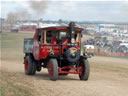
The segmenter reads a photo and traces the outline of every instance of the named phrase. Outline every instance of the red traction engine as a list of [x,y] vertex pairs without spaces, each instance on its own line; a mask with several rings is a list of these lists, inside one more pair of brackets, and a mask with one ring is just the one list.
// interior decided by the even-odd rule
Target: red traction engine
[[33,38],[25,38],[24,41],[24,54],[25,52],[24,63],[25,67],[24,67],[26,76],[27,75],[35,75],[36,71],[41,71],[41,68],[47,68],[49,73],[49,76],[51,80],[56,80],[59,75],[78,74],[81,81],[82,80],[88,80],[90,71],[90,69],[86,54],[85,55],[83,50],[82,52],[81,45],[81,41],[82,33],[83,29],[81,28],[75,27],[75,23],[73,22],[72,22],[68,25],[70,26],[63,26],[49,27],[36,29],[36,31]]

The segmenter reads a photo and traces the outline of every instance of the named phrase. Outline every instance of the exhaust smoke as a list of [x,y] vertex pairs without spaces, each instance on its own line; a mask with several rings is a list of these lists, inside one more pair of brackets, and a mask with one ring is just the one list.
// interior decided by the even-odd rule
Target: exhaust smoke
[[51,1],[42,1],[32,0],[34,1],[21,2],[23,3],[27,3],[28,5],[28,7],[26,8],[21,9],[23,10],[19,10],[14,12],[10,12],[7,14],[7,18],[6,23],[10,25],[10,29],[11,28],[15,25],[17,19],[18,20],[25,20],[36,19],[33,17],[40,18],[41,18],[42,15],[45,14],[46,11],[50,2]]
[[31,9],[38,15],[43,15],[46,11],[48,7],[49,1],[30,1],[30,3],[29,4]]

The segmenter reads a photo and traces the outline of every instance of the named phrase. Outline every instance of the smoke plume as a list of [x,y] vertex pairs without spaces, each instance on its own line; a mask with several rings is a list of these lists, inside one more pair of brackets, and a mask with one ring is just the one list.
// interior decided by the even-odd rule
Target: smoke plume
[[9,14],[8,12],[6,23],[10,25],[10,29],[13,27],[16,22],[17,18],[18,17],[14,14],[16,13],[11,12]]
[[41,18],[42,15],[45,14],[46,11],[48,7],[50,1],[40,1],[34,0],[32,1],[25,2],[23,3],[28,3],[28,7],[26,8],[21,9],[23,10],[19,10],[14,12],[10,12],[7,14],[7,18],[6,23],[10,24],[11,29],[15,24],[17,19],[18,20],[30,20],[32,18],[36,17],[37,18]]
[[29,1],[30,3],[30,8],[38,15],[43,15],[46,11],[48,7],[49,1]]
[[6,23],[10,25],[10,28],[13,28],[16,23],[16,20],[27,20],[31,19],[31,14],[26,10],[20,10],[22,11],[17,11],[8,13],[6,21]]

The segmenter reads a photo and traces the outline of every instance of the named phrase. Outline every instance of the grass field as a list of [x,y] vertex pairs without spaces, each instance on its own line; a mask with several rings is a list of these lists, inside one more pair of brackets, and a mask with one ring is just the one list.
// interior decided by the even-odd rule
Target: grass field
[[[24,37],[32,37],[33,34],[31,33],[11,33],[5,32],[0,34],[1,48],[0,46],[1,54],[1,66],[4,66],[3,61],[9,61],[7,62],[16,61],[20,61],[22,60],[24,55],[23,52],[23,41]],[[23,86],[23,82],[21,80],[17,80],[15,77],[15,76],[17,77],[16,75],[9,72],[4,71],[0,71],[1,72],[0,77],[0,96],[33,96],[32,92],[31,91],[33,90],[28,87]]]
[[108,56],[95,54],[95,56],[108,57],[116,58],[121,59],[128,59],[128,57],[118,56]]
[[3,33],[0,35],[2,35],[0,39],[1,41],[1,47],[2,45],[1,50],[2,60],[18,60],[21,58],[17,58],[23,56],[23,41],[25,37],[30,38],[28,37],[33,37],[33,34],[31,33]]
[[128,82],[127,84],[128,78],[128,59],[126,58],[120,58],[100,56],[96,56],[92,57],[89,61],[91,68],[91,73],[90,78],[88,82],[83,82],[78,80],[78,76],[76,75],[72,75],[61,77],[59,77],[59,80],[55,82],[50,81],[48,75],[47,70],[43,69],[40,73],[38,73],[34,76],[28,76],[24,75],[23,56],[24,58],[23,47],[23,42],[24,38],[28,38],[33,37],[33,33],[14,33],[2,32],[4,33],[0,33],[0,38],[1,44],[0,42],[1,48],[0,46],[1,53],[0,57],[1,57],[0,78],[0,96],[109,96],[121,96],[123,93],[123,96],[127,96]]

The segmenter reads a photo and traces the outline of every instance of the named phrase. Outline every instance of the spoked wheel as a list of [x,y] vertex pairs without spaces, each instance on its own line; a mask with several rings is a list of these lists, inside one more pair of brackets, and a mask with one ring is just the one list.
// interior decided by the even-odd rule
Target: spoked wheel
[[48,70],[50,79],[54,81],[57,79],[58,75],[58,64],[56,59],[50,59],[48,63]]
[[36,65],[34,61],[31,56],[26,56],[25,59],[25,64],[24,67],[26,76],[27,75],[35,75],[36,71]]
[[79,75],[80,80],[88,80],[90,72],[90,67],[88,61],[89,60],[84,60],[84,59],[80,62],[79,67],[81,67],[80,73],[81,72]]

